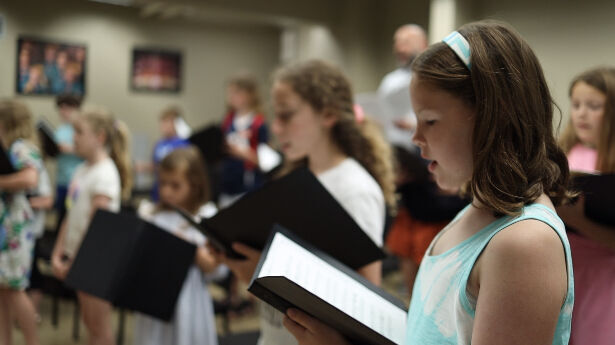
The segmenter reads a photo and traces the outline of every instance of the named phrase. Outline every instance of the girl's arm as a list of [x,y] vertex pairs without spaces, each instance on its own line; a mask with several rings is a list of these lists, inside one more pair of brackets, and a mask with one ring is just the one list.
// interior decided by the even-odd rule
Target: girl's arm
[[30,205],[33,209],[42,210],[47,210],[52,208],[54,200],[52,196],[37,196],[33,197],[30,197],[29,200]]
[[478,293],[472,338],[472,345],[496,345],[500,344],[513,345],[548,345],[552,343],[559,314],[567,295],[567,268],[565,254],[561,240],[554,230],[547,225],[536,220],[524,220],[511,226],[494,236],[476,263],[467,285],[473,294]]
[[214,271],[218,265],[215,258],[211,254],[206,247],[202,247],[198,246],[196,251],[195,260],[196,264],[203,273],[209,273]]
[[63,280],[68,272],[69,264],[63,260],[64,250],[64,242],[67,224],[66,217],[62,222],[55,243],[54,247],[52,252],[51,259],[52,270],[55,277],[61,280]]
[[24,190],[28,190],[32,189],[36,187],[38,183],[38,174],[35,168],[31,167],[27,167],[23,169],[11,174],[4,175],[0,175],[0,190],[12,192]]
[[91,220],[98,209],[102,209],[105,210],[109,209],[109,205],[111,201],[111,198],[105,195],[99,194],[92,197],[91,208],[91,210],[89,216],[90,222]]
[[576,203],[572,205],[561,206],[557,208],[557,213],[566,224],[575,229],[575,231],[615,251],[615,228],[603,225],[593,221],[587,218],[584,213],[584,206],[585,202],[582,196]]

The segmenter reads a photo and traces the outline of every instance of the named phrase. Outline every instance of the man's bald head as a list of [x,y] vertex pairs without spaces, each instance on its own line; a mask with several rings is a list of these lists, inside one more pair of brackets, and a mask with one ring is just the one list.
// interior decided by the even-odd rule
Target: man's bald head
[[427,47],[427,38],[424,29],[418,25],[414,24],[406,24],[397,29],[394,35],[394,48],[393,46],[394,53],[400,65],[407,65],[411,63],[414,58],[424,51]]

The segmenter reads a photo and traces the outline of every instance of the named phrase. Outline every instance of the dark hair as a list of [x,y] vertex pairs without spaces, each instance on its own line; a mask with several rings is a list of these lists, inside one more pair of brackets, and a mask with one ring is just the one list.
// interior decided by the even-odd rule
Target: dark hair
[[62,94],[58,96],[57,95],[56,102],[57,107],[66,106],[77,108],[81,107],[82,101],[82,100],[81,96],[76,95],[72,94]]
[[[577,83],[583,82],[595,88],[601,92],[606,96],[606,102],[604,108],[604,113],[601,125],[600,136],[597,147],[598,157],[596,169],[603,173],[615,173],[615,68],[603,67],[599,67],[584,72],[574,78],[570,85],[569,96],[572,96],[572,90]],[[579,141],[572,124],[571,119],[560,139],[560,145],[567,154]]]
[[496,214],[519,215],[523,206],[534,202],[542,193],[546,193],[557,206],[568,199],[572,194],[568,191],[569,173],[566,156],[558,146],[553,134],[553,101],[538,60],[530,47],[513,28],[503,23],[492,21],[480,21],[462,26],[458,31],[470,44],[471,68],[470,71],[448,45],[441,42],[432,45],[413,62],[412,69],[419,80],[445,91],[463,100],[476,111],[472,142],[473,170],[467,191],[482,204]]

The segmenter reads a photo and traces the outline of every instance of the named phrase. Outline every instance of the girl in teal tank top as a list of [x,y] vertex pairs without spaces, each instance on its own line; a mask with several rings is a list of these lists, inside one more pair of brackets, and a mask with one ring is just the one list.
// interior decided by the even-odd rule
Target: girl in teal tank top
[[[447,190],[464,189],[473,200],[433,241],[426,253],[415,282],[410,306],[405,345],[471,344],[476,345],[519,344],[568,344],[574,296],[574,284],[569,243],[562,223],[553,208],[569,201],[571,194],[568,190],[569,174],[566,156],[557,145],[552,132],[553,104],[540,64],[528,44],[509,26],[498,22],[484,21],[465,25],[438,43],[432,45],[413,62],[410,94],[418,125],[412,141],[421,148],[421,155],[431,161],[429,168],[439,186]],[[349,343],[330,327],[302,312],[291,309],[284,323],[301,345]]]

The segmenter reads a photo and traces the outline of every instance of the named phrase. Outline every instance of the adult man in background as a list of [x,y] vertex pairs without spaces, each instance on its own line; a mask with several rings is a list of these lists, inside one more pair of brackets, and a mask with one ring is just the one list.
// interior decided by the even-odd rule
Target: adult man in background
[[382,125],[388,140],[393,146],[399,146],[408,150],[414,150],[414,146],[410,139],[416,126],[416,117],[412,109],[409,92],[409,87],[412,76],[410,66],[413,60],[427,48],[427,37],[423,28],[415,24],[407,24],[398,28],[395,33],[393,51],[398,63],[398,68],[384,76],[378,90],[378,97],[381,109],[381,114],[377,114],[376,120]]

